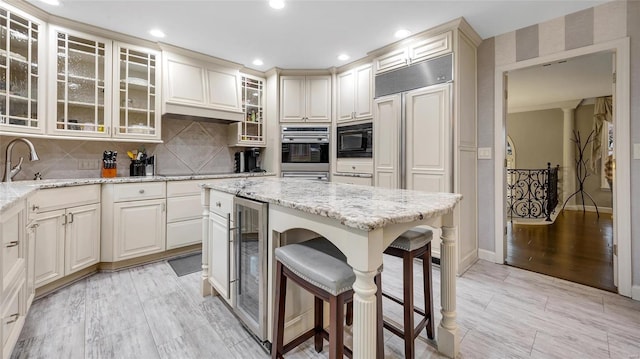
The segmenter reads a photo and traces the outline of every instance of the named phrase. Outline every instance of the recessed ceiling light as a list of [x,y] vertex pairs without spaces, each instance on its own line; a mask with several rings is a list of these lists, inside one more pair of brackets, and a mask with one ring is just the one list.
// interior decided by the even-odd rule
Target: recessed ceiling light
[[159,38],[163,38],[165,37],[165,33],[162,30],[158,29],[153,29],[148,32],[153,36]]
[[264,64],[262,60],[260,59],[254,59],[252,63],[254,64],[252,65],[258,66],[262,66]]
[[280,9],[284,8],[285,4],[284,0],[269,0],[269,5],[274,9]]
[[58,6],[60,5],[60,2],[57,0],[39,0],[42,2],[49,5]]
[[397,38],[404,38],[410,35],[412,33],[408,30],[404,29],[399,29],[401,30],[397,30],[394,35]]
[[346,61],[346,60],[350,59],[350,56],[346,54],[341,54],[338,56],[338,60],[342,61]]

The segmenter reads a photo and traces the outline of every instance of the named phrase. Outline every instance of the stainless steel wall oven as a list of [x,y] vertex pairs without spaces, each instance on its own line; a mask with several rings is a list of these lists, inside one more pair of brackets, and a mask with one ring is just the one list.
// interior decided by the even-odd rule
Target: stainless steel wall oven
[[308,173],[312,179],[319,177],[328,179],[329,168],[329,150],[330,134],[328,126],[307,126],[298,125],[294,126],[282,126],[281,131],[281,169],[283,177],[304,177]]

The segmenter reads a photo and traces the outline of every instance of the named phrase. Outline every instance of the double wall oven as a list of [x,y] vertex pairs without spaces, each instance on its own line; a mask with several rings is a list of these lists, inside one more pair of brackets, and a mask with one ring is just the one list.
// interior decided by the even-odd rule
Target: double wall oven
[[310,179],[328,180],[330,167],[329,164],[329,149],[330,135],[329,126],[320,126],[314,125],[308,126],[297,125],[293,126],[281,126],[281,171],[283,177],[312,178]]

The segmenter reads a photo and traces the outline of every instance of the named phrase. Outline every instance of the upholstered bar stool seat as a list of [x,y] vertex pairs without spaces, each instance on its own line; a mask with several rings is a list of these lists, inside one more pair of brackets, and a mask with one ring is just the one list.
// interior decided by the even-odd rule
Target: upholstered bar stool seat
[[[279,358],[300,344],[313,337],[316,351],[321,353],[323,345],[323,339],[329,339],[329,355],[331,359],[342,358],[345,354],[351,358],[351,350],[345,347],[343,337],[345,315],[344,310],[344,305],[351,302],[353,298],[352,286],[355,280],[355,275],[352,268],[346,263],[346,258],[338,248],[325,238],[321,237],[303,242],[284,246],[275,249],[276,267],[276,292],[274,316],[273,339],[271,353],[272,359]],[[314,328],[302,334],[287,344],[283,344],[285,311],[286,288],[288,278],[315,296],[314,303]],[[329,302],[330,312],[330,322],[328,333],[323,326],[323,301]],[[378,330],[379,336],[378,357],[382,357],[382,325]],[[378,274],[377,282],[380,283]]]
[[[384,292],[381,295],[403,306],[403,316],[404,328],[399,328],[389,321],[384,320],[384,327],[405,340],[405,358],[415,358],[415,345],[414,340],[425,327],[428,338],[433,339],[434,337],[432,279],[431,267],[431,242],[433,234],[431,230],[419,227],[415,227],[403,233],[384,251],[385,254],[402,258],[403,262],[403,298],[401,299]],[[422,258],[424,298],[424,311],[414,305],[413,264],[414,258]],[[418,325],[414,327],[414,311],[424,317]]]

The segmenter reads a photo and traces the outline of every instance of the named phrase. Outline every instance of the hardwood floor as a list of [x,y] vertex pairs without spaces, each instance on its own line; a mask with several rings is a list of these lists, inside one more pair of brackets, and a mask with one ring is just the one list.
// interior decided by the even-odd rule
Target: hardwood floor
[[600,214],[600,218],[593,212],[571,211],[565,210],[559,214],[555,222],[551,225],[507,224],[507,257],[506,262],[510,265],[578,283],[614,292],[617,292],[613,278],[613,227],[611,214]]
[[[200,273],[177,277],[165,261],[113,273],[99,273],[34,302],[12,358],[70,359],[75,358],[153,359],[250,358],[265,359],[269,357],[247,333],[218,297],[201,297],[199,289]],[[461,342],[459,359],[510,358],[640,358],[640,302],[608,292],[508,266],[479,261],[457,280],[458,326]],[[387,256],[383,272],[385,289],[400,294],[401,260]],[[402,340],[385,330],[385,358],[402,358],[404,349]],[[316,354],[311,339],[288,355],[287,359],[327,358],[328,343],[323,353]],[[441,358],[423,331],[416,341],[416,358]],[[434,267],[434,298],[436,305],[436,325],[440,322],[440,269]],[[402,314],[401,307],[384,302],[385,315],[401,322]],[[421,303],[421,267],[415,264],[416,303]],[[345,342],[350,343],[348,327]]]

